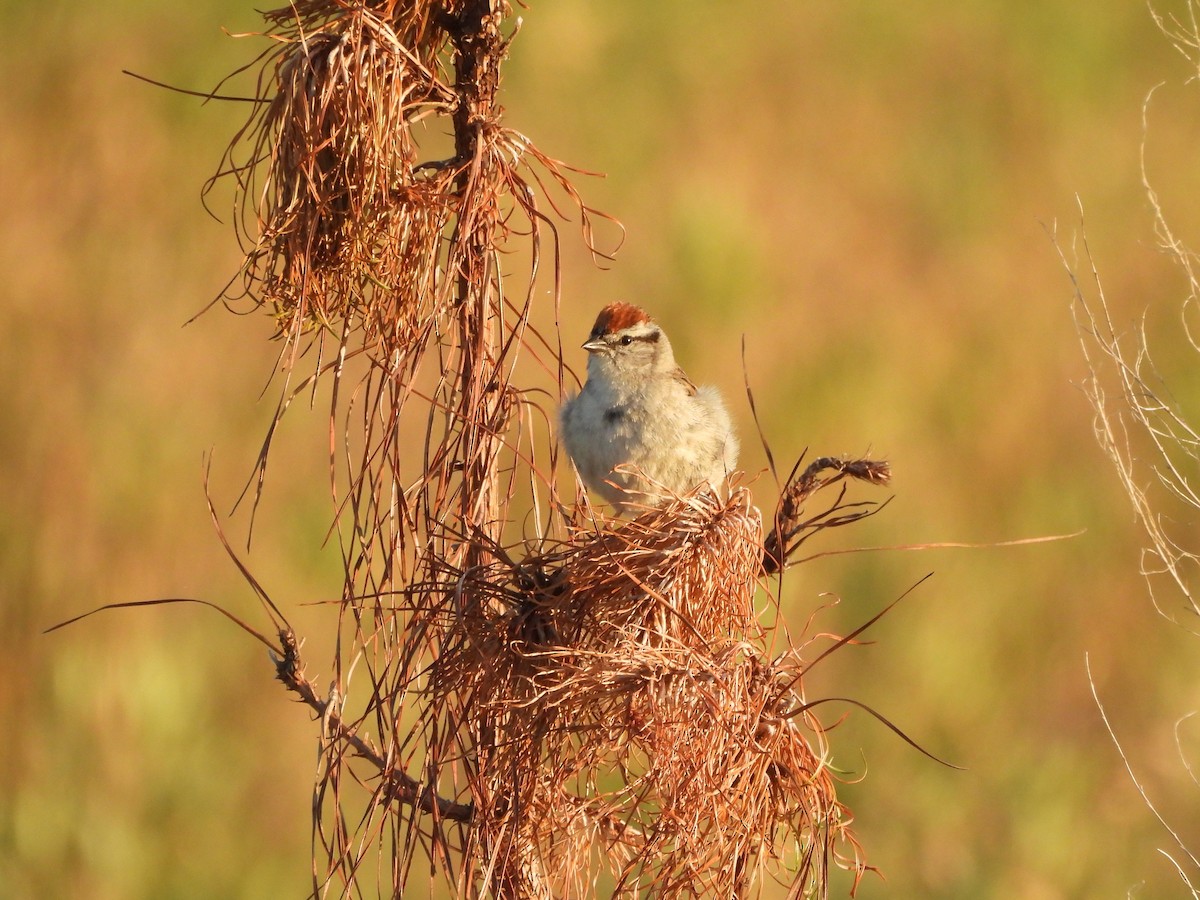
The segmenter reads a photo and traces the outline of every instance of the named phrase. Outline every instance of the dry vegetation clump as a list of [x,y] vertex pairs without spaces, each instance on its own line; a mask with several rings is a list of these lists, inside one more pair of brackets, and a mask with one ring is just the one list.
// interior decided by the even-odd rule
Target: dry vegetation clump
[[477,801],[478,827],[470,850],[507,861],[493,873],[492,885],[500,896],[589,896],[601,870],[621,893],[653,887],[665,896],[713,891],[725,895],[744,887],[763,859],[807,852],[802,869],[826,857],[813,844],[840,833],[845,823],[828,769],[786,717],[802,706],[780,670],[762,656],[752,604],[761,558],[761,524],[744,490],[724,505],[708,492],[610,531],[580,531],[562,550],[502,563],[462,579],[462,634],[434,666],[436,696],[469,699],[463,715],[487,726],[485,783]]
[[[284,373],[315,351],[313,375],[298,388],[286,378],[276,424],[298,391],[331,379],[331,465],[336,535],[346,569],[329,692],[321,693],[306,672],[298,637],[256,584],[278,625],[277,677],[320,715],[323,754],[314,801],[314,896],[394,895],[440,882],[464,896],[585,897],[595,893],[742,896],[771,872],[799,894],[824,894],[829,863],[865,869],[838,799],[823,728],[803,696],[804,659],[784,635],[759,625],[754,603],[764,578],[781,570],[801,542],[822,529],[855,521],[879,507],[846,501],[847,479],[886,483],[884,464],[823,458],[788,479],[767,538],[748,489],[738,488],[727,502],[702,492],[624,522],[609,521],[558,497],[554,441],[544,433],[554,411],[516,379],[522,356],[565,381],[559,342],[531,329],[529,317],[546,234],[556,242],[554,195],[569,202],[591,247],[593,217],[558,164],[502,123],[495,90],[513,32],[505,0],[378,2],[310,0],[266,13],[274,48],[260,59],[260,105],[232,144],[222,173],[236,178],[247,255],[240,279],[247,295],[278,319]],[[520,245],[529,264],[524,280],[502,273],[500,259]],[[531,493],[534,512],[517,535],[518,489]],[[811,496],[840,483],[824,510],[805,514]],[[450,136],[441,159],[427,147],[439,127]],[[271,438],[260,460],[260,488]]]
[[[396,341],[412,342],[446,290],[435,282],[443,253],[442,236],[452,214],[446,183],[456,176],[450,167],[417,171],[419,149],[411,127],[428,116],[450,112],[455,94],[437,73],[439,45],[424,38],[434,26],[417,15],[392,16],[396,4],[353,10],[343,3],[309,2],[266,13],[277,43],[259,84],[270,100],[260,105],[230,154],[228,171],[237,177],[246,217],[240,221],[247,254],[243,275],[246,293],[273,309],[283,334],[295,335],[305,328],[355,320],[368,331],[387,330]],[[243,160],[232,151],[247,150]]]

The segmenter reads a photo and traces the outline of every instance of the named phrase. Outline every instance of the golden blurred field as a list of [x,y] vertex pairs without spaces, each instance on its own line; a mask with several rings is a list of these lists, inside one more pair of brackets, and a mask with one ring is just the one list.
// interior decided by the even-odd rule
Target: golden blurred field
[[[748,379],[775,457],[872,453],[892,460],[894,501],[879,517],[821,538],[820,550],[952,541],[985,543],[1087,530],[1071,540],[1023,547],[868,552],[822,558],[788,573],[788,618],[798,630],[819,605],[814,630],[847,632],[930,572],[936,573],[867,634],[875,643],[838,652],[813,672],[809,694],[861,700],[963,772],[937,766],[859,710],[832,734],[838,765],[866,776],[843,790],[872,865],[859,898],[1189,897],[1161,849],[1172,844],[1131,783],[1091,696],[1084,660],[1138,775],[1187,845],[1200,849],[1200,795],[1176,750],[1175,722],[1200,704],[1200,643],[1156,614],[1138,572],[1139,538],[1128,503],[1094,440],[1068,280],[1048,233],[1079,249],[1081,203],[1090,245],[1121,328],[1145,324],[1174,397],[1200,419],[1200,378],[1177,318],[1186,287],[1173,262],[1157,250],[1139,165],[1145,95],[1163,81],[1148,110],[1147,170],[1177,233],[1200,244],[1200,86],[1140,2],[787,3],[779,0],[714,9],[683,3],[543,1],[526,10],[503,83],[509,122],[550,155],[608,176],[577,181],[588,201],[624,222],[628,240],[608,270],[594,268],[572,226],[564,225],[564,337],[572,364],[596,308],[615,298],[642,303],[662,321],[693,378],[720,385],[736,411],[751,477],[766,468],[742,385]],[[249,475],[273,409],[271,322],[214,309],[183,328],[237,270],[229,188],[216,190],[210,218],[198,196],[246,109],[165,92],[121,75],[122,69],[203,91],[263,48],[222,34],[256,29],[253,9],[232,3],[82,5],[7,3],[0,138],[4,328],[0,406],[0,680],[0,886],[12,898],[304,897],[309,890],[310,814],[317,727],[279,690],[262,649],[198,605],[112,612],[45,637],[42,629],[100,604],[160,597],[204,597],[265,626],[209,521],[201,482],[207,453],[217,509],[228,512]],[[321,545],[329,522],[324,399],[286,419],[247,563],[308,639],[308,659],[326,661],[332,611],[312,603],[339,595],[340,559]],[[1200,750],[1200,723],[1179,729],[1186,758]],[[225,527],[244,551],[247,519],[243,509]],[[1183,0],[1155,0],[1160,13],[1186,14]]]

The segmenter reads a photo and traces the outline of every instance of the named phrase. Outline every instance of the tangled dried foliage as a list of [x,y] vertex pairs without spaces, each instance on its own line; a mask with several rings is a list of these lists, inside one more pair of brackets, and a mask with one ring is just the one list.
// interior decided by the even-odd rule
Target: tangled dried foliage
[[[359,329],[382,352],[407,349],[428,339],[428,329],[463,297],[463,279],[479,284],[498,276],[481,268],[489,251],[507,236],[513,214],[523,219],[515,227],[528,233],[530,218],[540,218],[527,174],[530,159],[575,201],[579,201],[558,163],[541,154],[521,134],[501,126],[495,95],[507,43],[501,33],[507,3],[351,2],[312,0],[265,13],[275,48],[260,59],[259,105],[230,145],[225,162],[206,190],[230,176],[236,179],[242,214],[236,222],[246,255],[240,279],[245,295],[273,310],[282,335],[295,339],[311,328],[332,328],[334,337]],[[454,141],[449,158],[422,158],[422,143],[431,143],[448,120],[453,121]],[[590,211],[578,203],[589,231]],[[498,239],[472,245],[481,235]]]
[[[278,319],[285,372],[316,346],[313,378],[332,380],[331,433],[343,436],[331,459],[337,534],[346,568],[331,686],[323,696],[306,673],[298,639],[279,612],[278,678],[321,716],[323,750],[314,808],[314,896],[401,893],[422,871],[463,896],[584,897],[608,885],[617,893],[744,895],[767,869],[800,893],[823,893],[830,861],[864,869],[830,770],[823,730],[803,698],[801,653],[772,654],[752,605],[762,577],[780,570],[800,543],[820,529],[859,519],[877,507],[845,502],[844,486],[826,510],[806,517],[810,496],[848,478],[884,483],[884,464],[819,459],[786,485],[768,540],[745,488],[723,502],[710,492],[693,495],[618,526],[562,504],[556,492],[554,445],[536,446],[534,421],[552,414],[511,380],[522,352],[562,379],[562,357],[528,322],[545,233],[556,242],[554,192],[572,202],[590,248],[593,218],[560,165],[501,123],[496,95],[510,9],[503,0],[364,2],[308,0],[266,14],[275,49],[261,58],[259,109],[232,144],[222,174],[234,176],[244,210],[244,291]],[[540,519],[536,538],[508,535],[520,466],[526,471]],[[519,235],[528,249],[529,271],[515,301],[498,258]],[[452,156],[425,160],[417,126],[452,132]],[[304,386],[283,388],[282,412]],[[354,671],[369,684],[351,692]]]
[[490,884],[498,896],[591,896],[602,872],[618,894],[695,895],[732,896],[745,890],[764,864],[787,862],[798,884],[821,883],[835,842],[844,841],[857,854],[827,763],[821,728],[804,710],[795,658],[767,659],[752,604],[762,559],[762,522],[743,489],[726,504],[707,492],[609,531],[582,530],[562,549],[460,575],[456,634],[434,667],[433,706],[453,706],[459,719],[477,722],[480,784],[474,799],[478,826],[467,848],[482,868],[492,866]]

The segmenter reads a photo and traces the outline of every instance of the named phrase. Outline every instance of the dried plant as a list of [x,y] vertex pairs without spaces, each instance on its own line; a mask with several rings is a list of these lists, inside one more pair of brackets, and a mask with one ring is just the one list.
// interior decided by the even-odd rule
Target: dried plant
[[[1081,239],[1086,277],[1076,275],[1082,264],[1059,251],[1074,288],[1074,311],[1082,350],[1090,373],[1083,386],[1094,411],[1094,430],[1099,445],[1112,464],[1146,538],[1140,568],[1156,610],[1168,620],[1180,624],[1179,611],[1190,618],[1200,613],[1196,584],[1200,555],[1194,523],[1200,504],[1196,481],[1200,468],[1200,423],[1177,402],[1155,365],[1144,319],[1127,332],[1118,327],[1085,236]],[[1151,209],[1160,249],[1175,261],[1184,278],[1185,292],[1179,311],[1184,350],[1200,353],[1194,318],[1200,305],[1200,278],[1196,272],[1198,257],[1171,229],[1148,174],[1145,157],[1152,90],[1143,107],[1142,184]],[[1125,751],[1104,708],[1089,667],[1088,678],[1103,721],[1141,798],[1175,843],[1175,850],[1163,851],[1192,897],[1200,899],[1200,890],[1193,884],[1200,869],[1200,860],[1159,811]],[[1151,14],[1161,31],[1188,63],[1191,82],[1200,77],[1200,26],[1195,3],[1189,0],[1185,19],[1164,17],[1151,8]],[[1185,756],[1179,730],[1194,713],[1183,716],[1175,725],[1175,742],[1183,766],[1194,783],[1193,766]],[[1186,620],[1184,627],[1195,634],[1195,623]]]
[[[724,500],[702,491],[628,521],[613,521],[558,496],[550,410],[514,374],[523,355],[564,381],[559,342],[536,333],[529,321],[546,236],[558,247],[556,198],[568,200],[594,253],[593,217],[570,181],[571,170],[504,125],[495,93],[513,29],[505,0],[308,0],[266,13],[272,49],[259,60],[259,101],[208,189],[235,179],[245,262],[226,299],[248,298],[277,320],[283,386],[276,424],[299,393],[329,380],[334,530],[346,569],[328,692],[317,689],[287,618],[243,568],[277,625],[276,675],[319,716],[323,749],[314,805],[314,896],[398,895],[427,878],[466,896],[529,897],[747,895],[775,876],[799,895],[824,895],[830,863],[866,870],[838,795],[824,729],[804,691],[805,649],[760,625],[754,604],[765,578],[782,571],[798,546],[818,531],[867,516],[879,506],[846,500],[846,479],[886,483],[886,464],[822,458],[788,478],[767,535],[746,487]],[[523,280],[502,273],[501,256],[520,248],[529,265]],[[428,136],[441,128],[451,133],[446,158],[430,157]],[[834,499],[815,515],[805,512],[812,497],[835,484]],[[259,459],[256,491],[262,491],[274,426]],[[558,305],[557,252],[551,276]]]
[[[1192,416],[1179,406],[1154,364],[1144,322],[1128,333],[1117,327],[1085,236],[1082,244],[1089,282],[1084,282],[1075,274],[1080,265],[1061,254],[1074,286],[1074,307],[1083,353],[1091,374],[1084,387],[1095,412],[1095,432],[1101,447],[1112,462],[1148,540],[1141,565],[1157,609],[1170,619],[1177,618],[1159,602],[1157,586],[1162,576],[1183,597],[1191,614],[1200,614],[1200,603],[1193,583],[1200,558],[1200,548],[1192,539],[1194,530],[1172,524],[1181,517],[1167,507],[1176,504],[1186,513],[1200,511],[1200,494],[1194,484],[1200,462],[1200,433]],[[1181,333],[1191,350],[1200,353],[1200,342],[1193,320],[1200,303],[1200,277],[1196,273],[1197,256],[1170,228],[1146,170],[1144,140],[1142,152],[1142,182],[1152,211],[1161,249],[1176,262],[1185,279],[1186,293],[1179,310]],[[1193,3],[1189,3],[1190,22],[1167,21],[1155,14],[1156,22],[1193,69],[1193,78],[1200,77],[1200,32]],[[1144,130],[1152,96],[1152,91],[1143,108]]]

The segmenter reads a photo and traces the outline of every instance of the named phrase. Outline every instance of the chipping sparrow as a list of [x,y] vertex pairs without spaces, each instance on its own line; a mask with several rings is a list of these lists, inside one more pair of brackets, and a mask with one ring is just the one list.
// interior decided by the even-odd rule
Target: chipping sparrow
[[640,308],[624,303],[613,303],[601,311],[583,348],[588,351],[588,378],[581,392],[565,401],[560,412],[561,435],[567,451],[586,486],[614,505],[620,513],[635,512],[638,507],[662,505],[672,495],[686,494],[704,482],[720,488],[737,461],[738,441],[719,393],[712,387],[697,388],[677,365],[665,332]]

